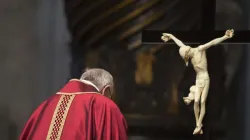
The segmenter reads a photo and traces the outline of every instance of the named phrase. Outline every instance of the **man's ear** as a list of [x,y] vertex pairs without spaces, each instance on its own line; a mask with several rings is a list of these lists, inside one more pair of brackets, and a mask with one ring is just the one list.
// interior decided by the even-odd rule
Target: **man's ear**
[[101,93],[101,94],[105,96],[110,98],[111,96],[111,89],[110,85],[105,86],[102,90]]

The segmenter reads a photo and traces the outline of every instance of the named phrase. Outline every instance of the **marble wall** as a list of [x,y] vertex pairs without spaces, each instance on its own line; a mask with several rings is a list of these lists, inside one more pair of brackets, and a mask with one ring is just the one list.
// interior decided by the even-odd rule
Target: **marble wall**
[[1,79],[0,84],[1,94],[0,101],[0,136],[1,140],[16,140],[24,124],[32,112],[41,102],[43,100],[53,93],[64,84],[69,75],[69,67],[70,57],[68,53],[68,46],[69,36],[65,24],[65,19],[63,13],[63,6],[61,0],[11,0],[5,1],[0,1],[0,16],[1,20],[0,25],[0,66],[1,64],[0,75]]

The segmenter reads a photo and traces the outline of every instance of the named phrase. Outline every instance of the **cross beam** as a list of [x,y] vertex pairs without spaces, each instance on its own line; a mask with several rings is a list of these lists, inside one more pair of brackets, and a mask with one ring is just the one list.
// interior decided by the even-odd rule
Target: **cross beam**
[[[195,32],[195,31],[190,32],[172,31],[156,31],[144,30],[142,34],[142,43],[145,44],[162,44],[160,43],[167,44],[173,44],[174,42],[170,40],[169,42],[163,42],[161,39],[162,33],[170,33],[177,37],[178,39],[182,40],[183,43],[188,44],[201,44],[206,43],[216,38],[220,37],[224,35],[226,30],[222,31],[213,31],[207,32],[209,31],[202,32],[204,31],[199,31]],[[219,44],[245,44],[250,43],[250,31],[248,30],[244,31],[234,31],[234,37],[225,41]]]
[[[202,13],[201,30],[199,31],[189,31],[189,32],[165,30],[164,31],[160,31],[144,30],[142,33],[142,43],[145,44],[162,44],[160,43],[166,44],[170,44],[174,43],[172,41],[164,42],[161,39],[162,33],[170,33],[177,37],[178,39],[182,40],[183,43],[188,44],[203,44],[212,40],[213,39],[223,36],[225,33],[226,29],[223,31],[215,31],[215,22],[216,4],[216,0],[203,0],[202,5]],[[250,31],[248,30],[244,30],[240,31],[235,31],[234,33],[234,37],[221,43],[222,44],[245,44],[250,43]]]

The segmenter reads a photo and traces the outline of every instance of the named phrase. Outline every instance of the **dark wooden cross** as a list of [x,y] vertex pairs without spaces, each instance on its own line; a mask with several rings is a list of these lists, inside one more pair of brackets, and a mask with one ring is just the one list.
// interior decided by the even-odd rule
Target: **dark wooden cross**
[[[168,30],[168,31],[144,30],[142,34],[142,43],[145,44],[156,44],[164,43],[172,44],[175,42],[171,41],[167,42],[166,43],[161,40],[162,33],[170,33],[177,37],[179,39],[185,44],[202,44],[210,41],[213,39],[223,36],[225,33],[226,29],[222,31],[215,31],[215,24],[216,4],[216,0],[203,0],[202,9],[202,15],[201,30],[199,31],[191,31],[187,32],[175,31]],[[250,30],[243,30],[239,31],[234,31],[234,37],[223,42],[220,44],[245,44],[250,43]]]

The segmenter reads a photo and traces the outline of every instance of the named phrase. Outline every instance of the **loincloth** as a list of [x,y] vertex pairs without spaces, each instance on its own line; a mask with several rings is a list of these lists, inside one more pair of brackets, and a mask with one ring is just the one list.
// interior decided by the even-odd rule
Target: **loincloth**
[[196,82],[195,86],[196,84],[196,87],[203,88],[210,83],[210,79],[208,78],[206,79],[202,79],[196,80],[195,84]]

